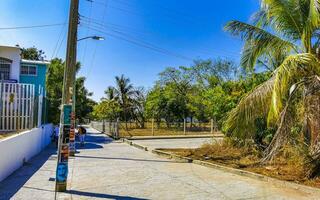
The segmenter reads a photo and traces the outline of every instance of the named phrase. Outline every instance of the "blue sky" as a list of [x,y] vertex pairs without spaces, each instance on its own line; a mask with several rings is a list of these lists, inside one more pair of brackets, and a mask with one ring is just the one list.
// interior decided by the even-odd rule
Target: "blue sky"
[[[86,0],[80,0],[80,13],[83,17],[79,29],[79,38],[92,35],[105,36],[105,41],[82,40],[78,45],[78,59],[83,65],[79,75],[87,77],[86,87],[94,93],[94,99],[98,100],[103,96],[103,92],[107,86],[114,84],[114,76],[124,74],[130,78],[134,85],[150,88],[156,79],[158,74],[166,67],[190,66],[193,59],[202,59],[222,57],[231,58],[237,62],[239,58],[242,44],[240,40],[232,37],[223,31],[224,24],[230,20],[235,19],[248,22],[250,15],[259,8],[259,0],[253,0],[160,0],[94,0],[93,4]],[[0,9],[0,27],[9,27],[61,23],[67,22],[69,7],[69,0],[1,0]],[[29,47],[34,46],[45,51],[47,60],[57,56],[65,59],[65,50],[67,26],[61,25],[52,27],[14,30],[0,30],[0,45],[14,45],[18,44],[23,47]]]

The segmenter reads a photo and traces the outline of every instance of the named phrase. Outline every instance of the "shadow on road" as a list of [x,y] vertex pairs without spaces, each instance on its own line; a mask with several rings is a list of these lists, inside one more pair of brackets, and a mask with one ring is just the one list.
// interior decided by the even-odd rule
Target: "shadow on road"
[[[103,148],[103,146],[99,144],[107,144],[112,142],[113,140],[111,138],[107,137],[104,135],[91,134],[87,134],[85,137],[85,145],[83,146],[81,146],[79,142],[76,143],[76,149],[98,149]],[[76,140],[78,141],[80,140]]]
[[118,200],[148,200],[144,198],[129,197],[127,196],[122,196],[106,194],[96,193],[87,192],[72,190],[70,190],[65,193],[67,193],[75,195],[84,196],[94,198],[92,197],[97,198],[113,199]]
[[[56,154],[56,149],[54,145],[50,144],[47,148],[38,155],[33,158],[26,164],[20,168],[0,183],[0,199],[5,198],[3,199],[8,199],[12,198],[15,193],[35,174],[42,166],[52,155]],[[54,170],[56,169],[51,169]]]
[[107,144],[112,142],[112,139],[104,135],[91,134],[87,134],[85,138],[85,141],[88,142],[103,144]]
[[77,151],[79,149],[100,149],[104,147],[101,145],[99,145],[95,143],[90,142],[86,142],[84,146],[81,146],[80,143],[76,143],[76,147]]

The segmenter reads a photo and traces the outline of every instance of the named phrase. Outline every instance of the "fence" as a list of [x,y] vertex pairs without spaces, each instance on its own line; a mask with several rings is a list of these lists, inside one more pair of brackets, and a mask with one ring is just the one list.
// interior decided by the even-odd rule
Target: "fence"
[[90,124],[91,127],[97,130],[105,133],[116,139],[120,138],[119,131],[119,124],[118,122],[102,121],[91,121]]
[[203,135],[220,134],[213,120],[205,121],[206,122],[198,121],[193,121],[187,120],[181,121],[169,122],[162,120],[159,121],[152,120],[148,121],[140,122],[134,121],[130,121],[126,123],[124,122],[107,122],[109,121],[99,122],[95,121],[90,124],[93,128],[111,135],[114,137],[121,137],[144,136],[157,136],[180,135]]
[[36,126],[42,125],[43,101],[44,96],[42,87],[39,87],[38,95],[36,96],[35,86],[32,84],[8,83],[0,83],[0,131],[7,132],[13,131],[20,130],[30,129]]

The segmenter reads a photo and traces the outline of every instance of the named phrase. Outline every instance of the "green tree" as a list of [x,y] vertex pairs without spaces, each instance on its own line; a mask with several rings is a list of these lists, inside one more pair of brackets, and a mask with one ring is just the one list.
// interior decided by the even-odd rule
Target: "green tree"
[[159,84],[156,84],[148,93],[146,98],[145,109],[145,116],[150,119],[155,119],[159,129],[160,125],[161,119],[165,117],[165,111],[167,103],[167,100],[163,93],[163,88],[160,87]]
[[93,108],[96,104],[97,103],[90,98],[93,94],[93,93],[88,91],[84,84],[85,82],[85,77],[80,77],[76,79],[76,119],[78,119],[82,124],[84,121],[84,119],[89,118],[89,114],[93,111]]
[[[110,96],[114,96],[115,99],[119,104],[121,108],[121,117],[125,122],[126,130],[127,128],[127,123],[130,118],[132,118],[133,110],[134,96],[138,93],[130,82],[130,79],[125,77],[124,75],[119,76],[121,77],[117,76],[115,77],[116,81],[116,86],[112,88],[113,87],[108,88],[107,92]],[[111,91],[115,94],[110,95]]]
[[21,55],[22,59],[33,60],[44,60],[45,56],[45,52],[41,50],[39,50],[35,47],[31,47],[29,48],[21,48]]
[[120,115],[121,111],[122,111],[120,106],[118,102],[113,99],[114,100],[103,100],[98,104],[97,104],[93,107],[93,111],[92,114],[96,119],[103,120],[109,120],[113,121],[117,119]]
[[[320,38],[319,32],[320,24],[320,19],[319,4],[318,0],[289,0],[285,1],[273,0],[263,0],[261,3],[261,9],[254,16],[254,20],[252,24],[236,21],[229,22],[225,27],[227,31],[236,36],[240,36],[245,42],[244,49],[242,53],[241,66],[250,71],[254,70],[257,63],[265,65],[272,70],[274,69],[272,77],[243,98],[235,110],[233,110],[226,123],[227,130],[237,137],[252,137],[254,130],[252,129],[255,119],[261,116],[268,116],[268,122],[269,126],[278,125],[278,129],[269,146],[265,151],[265,158],[261,161],[266,162],[272,159],[281,146],[287,141],[290,134],[290,116],[291,112],[287,112],[293,103],[292,99],[297,87],[302,87],[306,91],[304,101],[310,99],[309,104],[306,104],[306,110],[305,117],[310,116],[317,116],[320,110],[316,105],[320,103],[319,97],[315,90],[311,90],[319,83],[320,64],[319,60],[320,56],[319,46]],[[320,144],[318,140],[320,123],[319,119],[313,118],[310,122],[305,125],[310,135],[311,140],[310,153],[313,163],[320,158]],[[312,168],[309,175],[313,176],[319,168],[320,164],[318,161]],[[315,109],[307,109],[311,107]]]
[[[62,59],[54,58],[48,67],[46,82],[47,97],[48,105],[48,121],[52,123],[58,124],[60,117],[60,108],[62,100],[62,91],[63,83],[64,69],[65,63]],[[92,94],[84,87],[85,77],[81,77],[76,79],[76,115],[81,121],[88,116],[91,111],[94,104],[94,101],[89,98]],[[80,67],[80,63],[77,62],[76,71],[79,71]]]

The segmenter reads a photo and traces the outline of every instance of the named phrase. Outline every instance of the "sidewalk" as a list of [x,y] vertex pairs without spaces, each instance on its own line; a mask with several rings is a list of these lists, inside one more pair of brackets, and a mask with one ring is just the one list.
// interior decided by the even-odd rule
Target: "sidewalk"
[[[168,160],[138,149],[121,142],[115,142],[91,129],[89,132],[93,133],[88,136],[88,142],[84,149],[80,149],[76,157],[70,160],[69,171],[68,193],[61,193],[57,195],[58,199],[125,199],[129,200],[150,199],[256,199],[305,199],[312,200],[319,199],[320,192],[308,192],[297,190],[293,188],[283,188],[261,181],[189,163],[182,163],[172,160]],[[39,156],[33,159],[31,163],[18,171],[0,184],[0,199],[7,199],[11,197],[13,199],[54,199],[54,181],[50,181],[55,175],[56,157],[52,148],[49,148]]]

